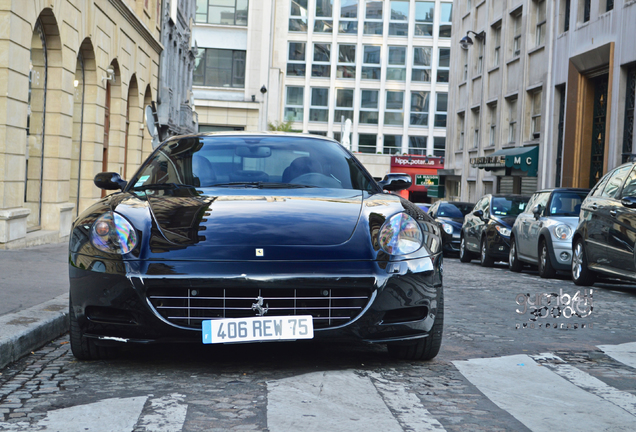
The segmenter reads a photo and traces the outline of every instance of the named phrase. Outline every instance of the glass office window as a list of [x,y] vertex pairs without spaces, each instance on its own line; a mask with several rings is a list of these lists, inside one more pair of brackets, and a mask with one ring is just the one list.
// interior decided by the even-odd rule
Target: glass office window
[[389,2],[390,8],[389,35],[398,36],[408,36],[409,0],[392,0]]
[[361,71],[361,78],[367,80],[380,80],[381,76],[381,46],[371,45],[365,45],[363,48],[363,61]]
[[411,81],[416,82],[431,82],[431,47],[414,47],[414,54],[413,61],[412,74]]
[[385,125],[403,125],[404,115],[404,91],[386,91],[386,98],[384,122]]
[[331,44],[325,43],[314,43],[314,52],[312,66],[312,77],[330,77],[330,69],[331,71],[330,58]]
[[303,122],[303,107],[304,87],[298,87],[288,86],[286,90],[285,121],[290,121]]
[[428,126],[429,98],[430,93],[427,91],[418,91],[414,92],[411,92],[411,100],[410,121],[410,125],[417,126]]
[[435,1],[416,1],[415,6],[415,23],[414,36],[424,36],[433,37],[433,25],[435,9]]
[[329,88],[312,88],[311,98],[310,113],[309,122],[328,122],[328,102]]
[[379,91],[375,90],[361,90],[361,98],[360,109],[359,122],[367,124],[378,124],[378,113],[379,107],[378,103]]

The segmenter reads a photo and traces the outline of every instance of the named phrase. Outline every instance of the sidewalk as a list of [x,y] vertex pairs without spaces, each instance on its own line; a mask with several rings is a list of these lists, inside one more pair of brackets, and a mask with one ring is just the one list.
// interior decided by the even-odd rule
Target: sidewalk
[[68,244],[65,242],[16,250],[0,250],[0,369],[69,330],[67,314],[68,304]]

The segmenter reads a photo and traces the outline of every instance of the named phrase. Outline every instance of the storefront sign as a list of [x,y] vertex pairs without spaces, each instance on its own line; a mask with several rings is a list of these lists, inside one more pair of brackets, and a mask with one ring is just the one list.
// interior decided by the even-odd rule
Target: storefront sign
[[471,166],[478,168],[494,168],[505,167],[506,161],[506,156],[491,156],[487,157],[481,157],[471,158],[470,161]]
[[391,166],[395,167],[428,168],[443,169],[443,158],[431,156],[432,157],[418,156],[414,156],[393,156],[391,159]]
[[439,182],[439,177],[435,175],[428,175],[416,174],[415,177],[415,185],[418,186],[423,186],[427,187],[434,186],[438,186]]

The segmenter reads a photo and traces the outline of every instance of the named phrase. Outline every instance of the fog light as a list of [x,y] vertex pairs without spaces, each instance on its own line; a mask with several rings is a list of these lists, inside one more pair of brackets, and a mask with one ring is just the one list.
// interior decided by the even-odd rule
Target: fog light
[[503,251],[504,250],[504,246],[499,246],[499,251]]
[[563,252],[560,254],[560,258],[563,260],[568,260],[570,258],[570,254],[567,252]]

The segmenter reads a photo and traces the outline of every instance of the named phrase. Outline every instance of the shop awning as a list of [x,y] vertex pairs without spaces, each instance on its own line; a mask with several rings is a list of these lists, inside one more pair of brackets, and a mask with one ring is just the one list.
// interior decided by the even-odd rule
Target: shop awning
[[473,158],[470,159],[471,166],[482,169],[489,170],[500,168],[506,168],[518,169],[522,171],[527,172],[527,176],[536,178],[538,169],[538,146],[530,146],[528,147],[518,147],[500,150],[495,152],[488,156]]

